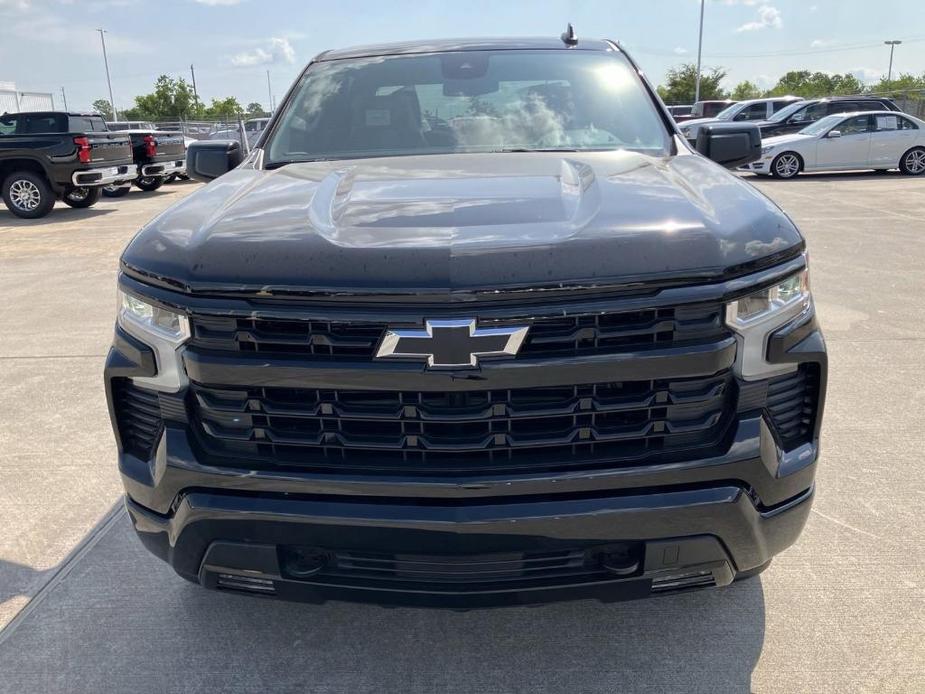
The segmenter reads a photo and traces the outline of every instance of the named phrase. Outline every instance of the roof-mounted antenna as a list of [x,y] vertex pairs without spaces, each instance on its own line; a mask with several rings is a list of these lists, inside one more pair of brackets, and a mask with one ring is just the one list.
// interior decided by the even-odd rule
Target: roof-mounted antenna
[[568,23],[566,31],[562,33],[560,37],[563,42],[564,43],[569,46],[574,46],[578,44],[578,39],[574,29],[571,23]]

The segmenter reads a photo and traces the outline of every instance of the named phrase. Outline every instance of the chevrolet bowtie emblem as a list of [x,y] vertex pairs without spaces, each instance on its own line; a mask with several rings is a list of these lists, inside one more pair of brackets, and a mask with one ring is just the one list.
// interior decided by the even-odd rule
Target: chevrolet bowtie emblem
[[378,347],[376,358],[383,359],[426,360],[428,368],[472,368],[478,366],[480,358],[490,357],[513,356],[517,354],[528,332],[528,326],[509,326],[489,328],[477,328],[475,319],[457,320],[427,320],[424,329],[389,329]]

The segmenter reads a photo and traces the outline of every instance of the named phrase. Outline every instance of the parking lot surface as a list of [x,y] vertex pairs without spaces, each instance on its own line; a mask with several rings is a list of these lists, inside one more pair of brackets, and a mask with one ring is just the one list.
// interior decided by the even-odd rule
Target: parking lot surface
[[814,294],[829,345],[830,377],[815,505],[803,537],[760,577],[722,589],[616,604],[583,601],[535,607],[463,612],[388,608],[340,603],[312,607],[204,591],[180,579],[139,545],[121,508],[114,445],[104,402],[101,373],[115,312],[115,274],[119,252],[143,222],[199,186],[179,183],[77,211],[61,206],[43,220],[23,221],[0,209],[0,460],[0,692],[215,692],[219,691],[414,692],[664,692],[925,692],[925,544],[923,455],[925,426],[925,180],[890,174],[805,175],[789,182],[748,178],[792,215],[809,240]]

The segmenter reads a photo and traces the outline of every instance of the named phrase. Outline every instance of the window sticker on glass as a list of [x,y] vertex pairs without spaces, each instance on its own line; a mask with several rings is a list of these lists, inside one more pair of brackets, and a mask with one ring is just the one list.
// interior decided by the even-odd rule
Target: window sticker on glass
[[898,129],[898,120],[896,116],[877,116],[876,118],[878,131],[889,130],[894,130]]

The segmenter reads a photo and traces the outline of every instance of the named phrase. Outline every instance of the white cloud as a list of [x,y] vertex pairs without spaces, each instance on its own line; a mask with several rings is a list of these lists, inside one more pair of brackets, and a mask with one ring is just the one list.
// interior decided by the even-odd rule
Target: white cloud
[[873,82],[879,80],[882,75],[881,71],[872,68],[864,67],[850,70],[850,74],[852,75],[862,82]]
[[231,6],[239,4],[244,0],[194,0],[196,3],[209,6]]
[[270,39],[268,44],[264,47],[258,47],[252,50],[240,52],[230,58],[232,65],[239,67],[248,67],[278,63],[293,63],[295,59],[295,51],[287,38],[275,37]]
[[808,8],[810,12],[814,12],[818,11],[818,6],[816,5],[812,5]]
[[831,46],[835,43],[833,40],[827,39],[814,39],[809,46],[812,48],[819,48]]
[[780,11],[776,7],[769,5],[763,5],[758,7],[758,19],[744,24],[737,28],[735,32],[743,32],[759,30],[770,28],[780,29],[782,26],[782,19]]
[[682,47],[679,46],[674,48],[673,52],[677,55],[684,55],[688,53],[688,50]]

